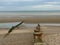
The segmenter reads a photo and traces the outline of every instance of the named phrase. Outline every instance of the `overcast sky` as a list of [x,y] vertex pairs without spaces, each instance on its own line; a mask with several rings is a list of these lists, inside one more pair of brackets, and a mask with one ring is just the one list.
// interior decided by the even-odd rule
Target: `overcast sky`
[[29,10],[27,11],[31,10],[29,11],[38,10],[60,10],[60,0],[0,0],[0,11],[26,11]]

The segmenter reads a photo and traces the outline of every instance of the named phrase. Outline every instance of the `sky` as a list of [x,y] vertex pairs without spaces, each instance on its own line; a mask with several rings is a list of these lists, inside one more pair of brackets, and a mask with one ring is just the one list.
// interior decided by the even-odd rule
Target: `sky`
[[0,0],[0,11],[35,11],[48,10],[60,10],[60,0]]

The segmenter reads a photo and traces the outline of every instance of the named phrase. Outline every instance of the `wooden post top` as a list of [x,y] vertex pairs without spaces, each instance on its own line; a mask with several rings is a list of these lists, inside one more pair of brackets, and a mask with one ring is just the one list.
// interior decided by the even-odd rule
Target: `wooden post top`
[[37,28],[33,31],[36,32],[40,32],[40,26],[39,24],[35,27]]

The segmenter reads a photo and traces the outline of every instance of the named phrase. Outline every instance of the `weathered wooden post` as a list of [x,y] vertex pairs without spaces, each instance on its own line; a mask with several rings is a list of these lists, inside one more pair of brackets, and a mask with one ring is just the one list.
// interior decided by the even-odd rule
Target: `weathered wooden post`
[[42,33],[40,29],[40,25],[39,24],[35,27],[37,28],[34,30],[34,45],[38,45],[35,43],[40,43],[40,45],[43,41],[42,40]]

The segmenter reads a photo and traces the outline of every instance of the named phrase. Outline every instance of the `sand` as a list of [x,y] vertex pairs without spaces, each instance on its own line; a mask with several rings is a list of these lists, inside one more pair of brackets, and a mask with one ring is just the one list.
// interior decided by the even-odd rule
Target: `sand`
[[18,29],[13,31],[10,35],[5,38],[3,38],[5,34],[6,34],[8,30],[4,29],[6,30],[1,30],[0,33],[0,45],[32,45],[33,43],[33,35],[32,31],[29,31],[28,29],[26,30],[27,29],[23,30],[25,29],[21,30]]
[[[8,32],[8,29],[0,29],[0,45],[33,45],[34,43],[33,43],[34,40],[33,40],[33,31],[35,28],[29,28],[29,29],[15,29],[15,30],[13,30],[13,32],[8,36],[6,38],[3,38],[4,36]],[[41,30],[43,34],[43,37],[42,38],[45,43],[48,43],[49,45],[54,45],[55,44],[55,45],[59,45],[60,43],[59,42],[60,42],[59,38],[60,39],[60,33],[59,32],[60,32],[60,27],[48,27],[48,26],[43,26],[43,27],[41,27]],[[54,40],[57,42],[54,42]],[[53,41],[51,42],[52,39]],[[46,39],[46,40],[45,40]],[[53,43],[52,43],[53,42]]]
[[[17,17],[3,17],[5,18],[1,17],[0,19],[0,23],[11,22],[19,22],[24,21],[24,23],[60,23],[60,15],[55,15],[51,14],[53,15],[41,15],[35,16],[31,15],[30,17],[24,17],[26,18],[22,17],[18,16],[20,17],[15,16]],[[26,14],[26,16],[27,16],[27,15]]]

